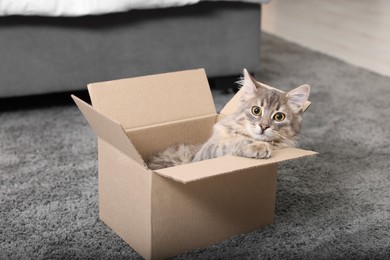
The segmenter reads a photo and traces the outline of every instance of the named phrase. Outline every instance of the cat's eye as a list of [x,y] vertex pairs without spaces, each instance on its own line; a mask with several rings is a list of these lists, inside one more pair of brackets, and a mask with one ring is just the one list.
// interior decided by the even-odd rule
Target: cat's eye
[[273,116],[273,117],[275,121],[280,122],[284,120],[286,116],[285,115],[284,113],[278,112]]
[[261,108],[257,106],[253,106],[251,109],[251,113],[256,116],[260,116],[262,114],[262,110]]

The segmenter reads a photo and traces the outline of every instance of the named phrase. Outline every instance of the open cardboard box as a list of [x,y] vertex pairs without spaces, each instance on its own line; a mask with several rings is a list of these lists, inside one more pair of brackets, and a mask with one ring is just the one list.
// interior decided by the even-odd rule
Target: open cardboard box
[[240,90],[218,115],[215,108],[204,69],[192,70],[89,84],[88,89],[93,107],[72,95],[77,105],[98,136],[99,202],[99,217],[144,258],[165,258],[226,239],[233,235],[247,232],[273,223],[274,216],[277,170],[277,163],[315,154],[314,152],[292,148],[275,151],[270,159],[254,159],[229,156],[153,171],[147,168],[145,160],[151,153],[162,150],[177,143],[203,143],[211,136],[212,127],[219,118],[234,111],[241,94]]

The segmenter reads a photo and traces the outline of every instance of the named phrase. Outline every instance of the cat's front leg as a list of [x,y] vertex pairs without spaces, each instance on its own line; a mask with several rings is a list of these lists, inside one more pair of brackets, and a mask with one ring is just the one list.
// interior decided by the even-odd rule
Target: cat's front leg
[[242,147],[242,150],[241,150],[239,155],[245,157],[260,159],[267,159],[271,157],[272,151],[272,147],[269,143],[260,141],[254,141]]
[[251,158],[261,159],[265,159],[270,158],[272,152],[270,143],[260,141],[256,141],[252,139],[241,137],[237,137],[235,138],[219,140],[210,139],[204,144],[200,150],[195,156],[193,162],[214,158],[223,156],[228,155],[232,155]]

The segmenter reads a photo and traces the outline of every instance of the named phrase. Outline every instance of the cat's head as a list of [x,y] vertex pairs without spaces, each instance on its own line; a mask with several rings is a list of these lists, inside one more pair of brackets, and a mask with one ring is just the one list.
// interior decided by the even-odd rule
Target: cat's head
[[310,89],[309,85],[303,85],[292,90],[286,93],[269,87],[254,80],[248,72],[244,69],[244,76],[242,83],[243,93],[238,113],[241,114],[242,121],[246,134],[257,140],[271,142],[276,146],[285,147],[289,147],[294,146],[299,133],[301,124],[303,109],[305,103],[309,97]]

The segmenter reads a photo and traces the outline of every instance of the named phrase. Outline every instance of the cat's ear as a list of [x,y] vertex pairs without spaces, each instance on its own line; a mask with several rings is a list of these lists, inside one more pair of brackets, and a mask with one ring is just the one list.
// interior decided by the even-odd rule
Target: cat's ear
[[293,112],[296,113],[300,112],[302,110],[305,103],[308,99],[310,92],[310,86],[308,85],[303,85],[294,89],[287,93],[288,103]]
[[252,77],[245,68],[243,71],[243,78],[241,82],[242,82],[242,88],[244,89],[245,93],[245,95],[250,95],[250,96],[254,95],[257,91],[257,88],[253,78]]

